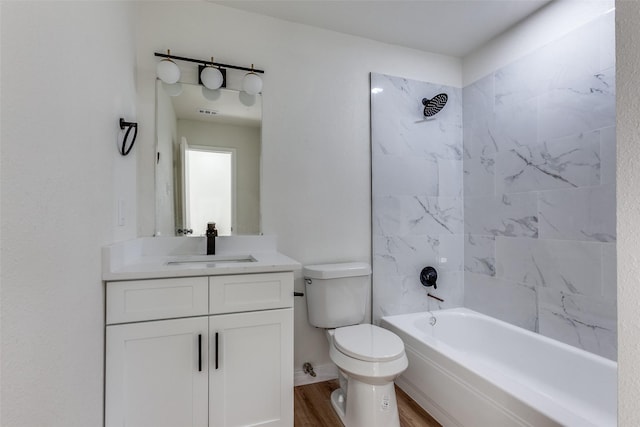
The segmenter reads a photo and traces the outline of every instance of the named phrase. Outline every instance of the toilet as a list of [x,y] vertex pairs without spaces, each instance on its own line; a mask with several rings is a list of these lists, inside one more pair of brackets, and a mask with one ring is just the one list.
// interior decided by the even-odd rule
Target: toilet
[[368,263],[340,263],[332,264],[309,265],[302,270],[305,280],[309,323],[316,327],[326,329],[330,347],[330,357],[339,369],[340,388],[334,391],[331,396],[332,405],[345,427],[399,427],[399,419],[394,384],[395,378],[407,369],[408,363],[402,340],[392,332],[371,324],[359,324],[364,320],[369,291],[369,277],[372,269]]

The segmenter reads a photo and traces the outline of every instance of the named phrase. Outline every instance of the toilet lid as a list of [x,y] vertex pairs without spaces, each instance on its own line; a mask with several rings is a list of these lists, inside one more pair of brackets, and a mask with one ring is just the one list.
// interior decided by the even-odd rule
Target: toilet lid
[[393,333],[377,326],[368,324],[361,324],[352,326],[337,328],[334,334],[334,342],[337,349],[343,353],[358,360],[373,362],[380,362],[393,360],[401,357],[404,353],[404,345],[401,339]]

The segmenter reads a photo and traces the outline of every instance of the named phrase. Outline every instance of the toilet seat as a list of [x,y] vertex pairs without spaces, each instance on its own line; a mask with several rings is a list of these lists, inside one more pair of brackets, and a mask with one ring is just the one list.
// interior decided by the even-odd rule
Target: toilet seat
[[367,362],[387,362],[401,358],[404,354],[404,344],[398,336],[387,330],[371,324],[360,324],[358,325],[337,328],[334,333],[333,340],[336,348],[342,353],[355,359]]

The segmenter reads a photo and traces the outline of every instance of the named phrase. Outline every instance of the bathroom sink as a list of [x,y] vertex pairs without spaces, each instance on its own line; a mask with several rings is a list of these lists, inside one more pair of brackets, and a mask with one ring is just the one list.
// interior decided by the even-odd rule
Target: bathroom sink
[[252,255],[201,255],[197,256],[191,256],[170,261],[165,264],[172,266],[199,266],[214,267],[217,265],[222,265],[238,263],[256,262],[257,260]]

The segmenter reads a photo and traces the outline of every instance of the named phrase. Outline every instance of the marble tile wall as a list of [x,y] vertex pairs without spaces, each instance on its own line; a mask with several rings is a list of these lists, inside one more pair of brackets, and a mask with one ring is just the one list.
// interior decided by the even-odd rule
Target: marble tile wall
[[[373,309],[374,323],[383,315],[465,306],[609,358],[616,359],[615,86],[615,61],[614,14],[610,13],[461,89],[378,74],[371,74],[373,249]],[[439,270],[439,289],[427,289],[445,300],[441,303],[427,297],[417,275],[428,264]],[[447,106],[431,120],[423,119],[421,99],[442,92],[449,94]]]
[[[373,320],[377,324],[381,316],[461,306],[464,300],[463,275],[464,267],[463,172],[462,89],[371,73],[372,170],[373,238]],[[424,120],[422,100],[442,92],[447,93],[449,98],[443,110],[431,120]],[[419,272],[428,264],[439,270],[438,290],[429,287],[428,291],[444,299],[442,303],[427,297],[427,290],[419,281]]]
[[614,16],[612,11],[562,38],[463,88],[464,170],[464,305],[471,308],[611,359],[616,359],[615,182],[615,61]]

